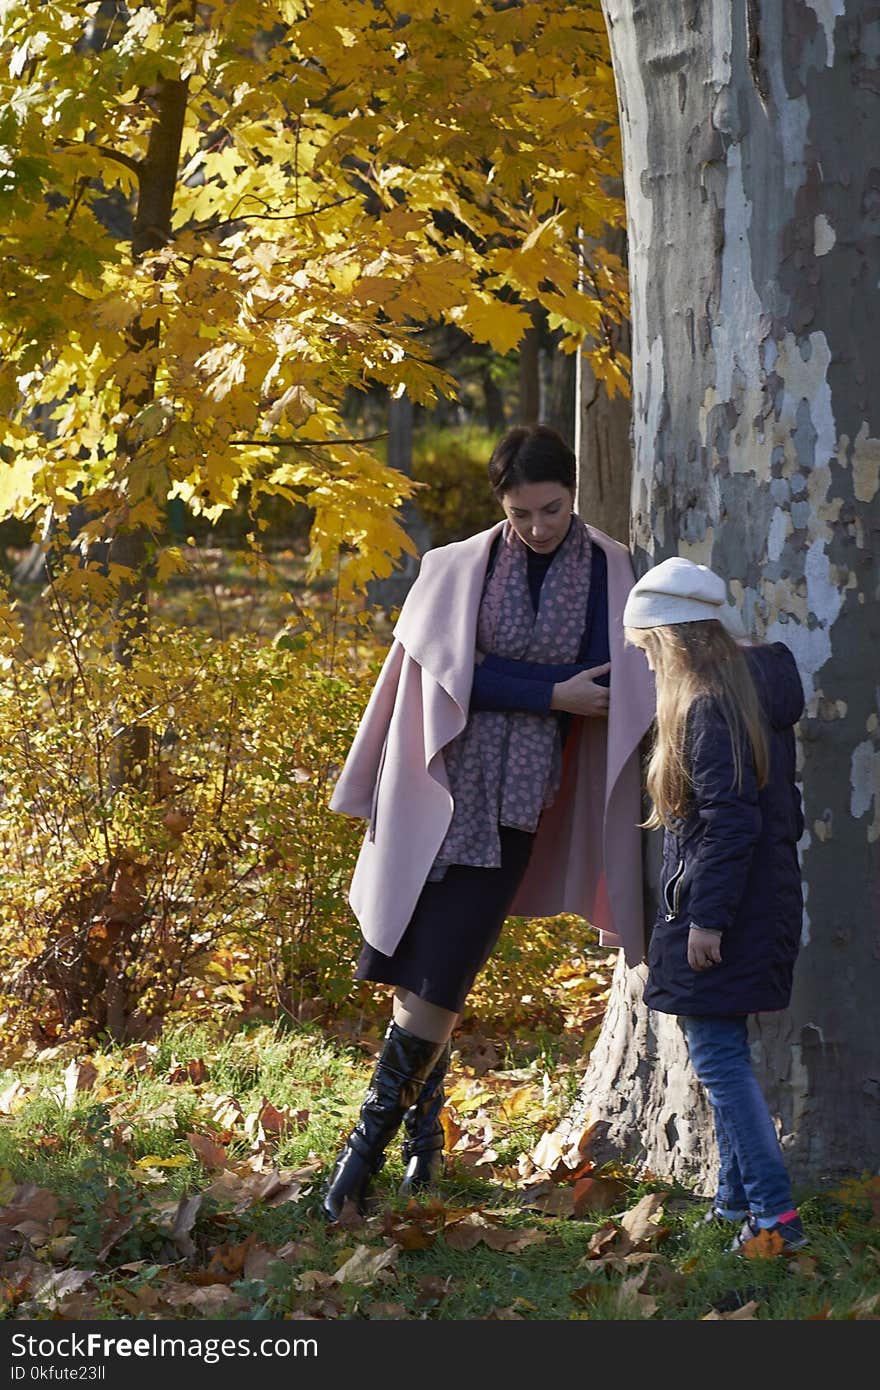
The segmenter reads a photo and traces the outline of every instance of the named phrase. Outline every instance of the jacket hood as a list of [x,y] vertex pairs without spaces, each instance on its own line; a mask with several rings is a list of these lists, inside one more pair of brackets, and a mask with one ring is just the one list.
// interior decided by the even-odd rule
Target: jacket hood
[[767,718],[773,728],[779,730],[791,727],[801,718],[805,704],[803,688],[795,660],[790,650],[781,641],[767,645],[745,648],[745,653],[761,704]]

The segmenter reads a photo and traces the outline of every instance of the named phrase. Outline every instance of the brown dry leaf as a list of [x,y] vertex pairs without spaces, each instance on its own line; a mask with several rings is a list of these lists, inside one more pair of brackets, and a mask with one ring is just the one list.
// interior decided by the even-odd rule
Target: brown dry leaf
[[157,1227],[166,1233],[171,1241],[184,1257],[191,1258],[196,1251],[190,1235],[203,1199],[202,1193],[188,1197],[182,1197],[176,1202],[159,1202],[154,1205]]
[[604,1127],[600,1122],[590,1122],[587,1116],[587,1121],[580,1133],[568,1139],[564,1155],[565,1161],[570,1168],[577,1170],[572,1175],[572,1181],[576,1180],[585,1175],[584,1166],[591,1150]]
[[209,1101],[213,1108],[211,1115],[212,1121],[223,1129],[229,1129],[234,1130],[243,1118],[244,1112],[240,1102],[232,1095],[209,1096],[205,1095],[204,1099]]
[[380,1272],[392,1266],[398,1258],[401,1246],[394,1244],[383,1251],[376,1251],[372,1248],[364,1245],[357,1247],[354,1253],[335,1273],[334,1279],[338,1284],[351,1283],[366,1285],[372,1284]]
[[385,1319],[398,1321],[407,1319],[410,1315],[408,1310],[404,1304],[398,1302],[384,1301],[377,1301],[372,1303],[365,1310],[367,1317],[372,1320],[381,1320]]
[[588,1307],[597,1302],[602,1296],[608,1292],[609,1287],[606,1283],[591,1281],[571,1291],[569,1296],[573,1302]]
[[483,1242],[490,1248],[497,1251],[509,1253],[518,1253],[531,1246],[546,1241],[549,1237],[547,1232],[534,1228],[505,1229],[500,1227],[488,1229],[483,1235]]
[[616,1298],[617,1307],[622,1310],[626,1304],[636,1309],[643,1318],[653,1317],[657,1310],[657,1303],[656,1299],[642,1291],[648,1271],[643,1267],[631,1278],[623,1280],[618,1288]]
[[755,1237],[745,1242],[740,1251],[746,1259],[758,1259],[773,1258],[785,1252],[785,1244],[778,1232],[762,1229]]
[[104,1263],[111,1249],[122,1236],[132,1229],[135,1219],[131,1213],[111,1216],[101,1233],[102,1245],[95,1259],[99,1263]]
[[35,1246],[45,1245],[51,1234],[51,1227],[58,1209],[58,1200],[52,1193],[33,1184],[25,1184],[16,1188],[11,1200],[0,1212],[0,1230],[6,1228],[25,1236]]
[[244,1301],[225,1284],[215,1284],[204,1286],[194,1286],[183,1283],[167,1284],[162,1291],[163,1301],[174,1307],[190,1306],[206,1317],[221,1315],[225,1316],[244,1307]]
[[343,1201],[342,1207],[335,1223],[342,1230],[352,1232],[363,1228],[365,1224],[365,1218],[353,1201],[346,1196]]
[[627,1266],[641,1260],[649,1262],[642,1290],[646,1293],[658,1293],[675,1295],[682,1292],[687,1286],[688,1281],[684,1275],[655,1254],[642,1252],[625,1257]]
[[69,1269],[60,1271],[50,1271],[40,1277],[35,1277],[32,1281],[32,1293],[35,1301],[55,1310],[68,1296],[76,1292],[94,1276],[94,1271]]
[[395,1242],[405,1250],[422,1250],[431,1248],[436,1241],[436,1234],[425,1229],[423,1225],[415,1223],[402,1223],[397,1225],[389,1232]]
[[207,1076],[208,1072],[207,1066],[204,1060],[200,1058],[190,1060],[186,1066],[186,1071],[189,1081],[195,1086],[202,1085]]
[[749,1301],[741,1307],[730,1312],[719,1312],[713,1309],[700,1320],[756,1320],[755,1315],[756,1311],[760,1305],[757,1301]]
[[257,1116],[257,1123],[264,1133],[276,1136],[280,1136],[287,1132],[293,1125],[290,1107],[284,1106],[280,1110],[264,1098]]
[[618,1241],[619,1232],[616,1226],[606,1225],[595,1232],[588,1245],[587,1259],[598,1258],[604,1254]]
[[536,1170],[552,1173],[560,1166],[565,1167],[563,1160],[564,1145],[561,1137],[557,1132],[549,1131],[544,1133],[529,1155],[530,1160],[534,1165]]
[[246,1238],[236,1244],[219,1246],[214,1250],[207,1268],[207,1273],[219,1279],[224,1274],[238,1277],[243,1269],[249,1252],[256,1243],[256,1236],[251,1232]]
[[151,1285],[143,1284],[136,1290],[131,1290],[118,1286],[113,1289],[113,1301],[119,1303],[128,1315],[133,1318],[144,1316],[149,1317],[154,1311],[160,1301],[160,1292]]
[[242,1273],[245,1279],[265,1280],[271,1265],[277,1262],[276,1252],[270,1247],[260,1243],[255,1243],[247,1253]]
[[187,1134],[186,1138],[196,1156],[207,1169],[223,1169],[229,1167],[229,1160],[226,1149],[208,1136],[193,1131]]
[[556,1184],[546,1183],[528,1190],[523,1195],[521,1201],[524,1207],[541,1211],[544,1215],[558,1217],[572,1217],[575,1213],[575,1200],[573,1190]]
[[590,1212],[607,1212],[620,1203],[627,1190],[626,1184],[617,1179],[585,1176],[575,1183],[572,1189],[573,1205],[573,1215],[579,1218]]
[[795,1252],[792,1258],[792,1264],[798,1271],[802,1275],[808,1278],[817,1278],[818,1263],[815,1257],[808,1254],[804,1250]]
[[419,1292],[416,1300],[418,1307],[435,1306],[445,1299],[451,1288],[454,1281],[452,1274],[445,1278],[435,1275],[426,1275],[418,1278]]
[[490,1223],[481,1212],[470,1212],[463,1219],[448,1223],[444,1232],[446,1242],[453,1250],[466,1251],[471,1249],[480,1242],[486,1230],[490,1229]]
[[660,1193],[648,1193],[635,1206],[623,1214],[620,1220],[621,1227],[629,1238],[633,1249],[650,1244],[658,1238],[660,1231],[659,1223],[662,1215],[664,1196]]
[[316,1289],[325,1288],[336,1283],[335,1276],[324,1271],[314,1269],[302,1271],[294,1282],[296,1288],[304,1292],[312,1292]]
[[286,1243],[275,1251],[277,1260],[299,1263],[304,1263],[317,1257],[317,1251],[314,1245],[307,1241],[294,1241]]

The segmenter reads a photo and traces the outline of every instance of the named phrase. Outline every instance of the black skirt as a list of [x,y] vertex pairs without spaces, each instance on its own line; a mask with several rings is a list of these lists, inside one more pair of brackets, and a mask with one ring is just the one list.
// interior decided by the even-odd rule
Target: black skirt
[[475,979],[493,951],[505,919],[527,867],[534,840],[533,833],[500,826],[501,866],[497,868],[450,865],[441,881],[426,881],[404,934],[391,957],[364,943],[357,964],[354,978],[406,988],[425,1001],[459,1013]]

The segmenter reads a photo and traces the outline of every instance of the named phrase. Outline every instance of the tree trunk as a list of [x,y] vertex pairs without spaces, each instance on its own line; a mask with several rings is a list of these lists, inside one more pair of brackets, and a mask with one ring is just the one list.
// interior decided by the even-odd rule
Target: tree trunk
[[518,417],[517,424],[537,424],[540,416],[540,382],[539,359],[542,331],[538,305],[532,305],[533,319],[531,327],[527,330],[521,342],[519,352],[518,403]]
[[[794,1179],[814,1182],[863,1171],[880,1153],[880,739],[876,676],[880,621],[877,593],[880,471],[880,357],[876,350],[880,269],[880,157],[877,152],[877,6],[855,0],[826,4],[690,3],[674,6],[604,0],[621,109],[632,294],[634,440],[633,533],[638,569],[679,552],[724,574],[750,633],[788,644],[798,661],[808,701],[798,740],[807,827],[800,846],[806,893],[802,946],[790,1010],[755,1020],[754,1053]],[[696,1177],[709,1190],[715,1146],[672,1019],[646,1018],[635,976],[620,965],[606,1022],[570,1122],[604,1121],[616,1145],[643,1157],[655,1173]]]
[[[405,392],[399,396],[388,398],[388,463],[408,476],[412,476],[413,402]],[[419,566],[418,557],[403,554],[388,577],[368,583],[366,594],[368,606],[377,606],[389,611],[401,606],[417,575]],[[431,543],[430,531],[419,509],[412,499],[406,499],[400,508],[402,525],[415,544],[419,557]]]
[[540,421],[554,429],[564,440],[573,449],[575,442],[576,364],[576,355],[563,352],[558,345],[562,335],[557,332],[547,334],[539,349]]
[[[581,517],[623,543],[628,545],[632,470],[632,403],[620,392],[611,400],[604,385],[596,380],[586,353],[579,352],[576,361],[575,450],[578,460],[578,483],[576,509]],[[626,322],[613,330],[615,347],[627,356],[631,355],[631,326]],[[625,261],[625,231],[616,229],[609,232],[607,239],[612,249]]]

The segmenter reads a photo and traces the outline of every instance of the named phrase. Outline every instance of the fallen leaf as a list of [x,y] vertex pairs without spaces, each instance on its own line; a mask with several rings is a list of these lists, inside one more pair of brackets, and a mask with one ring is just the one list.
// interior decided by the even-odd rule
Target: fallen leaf
[[621,1216],[620,1224],[634,1248],[656,1240],[660,1233],[659,1224],[663,1209],[664,1196],[660,1193],[648,1193],[636,1205]]
[[760,1304],[755,1301],[750,1301],[740,1307],[730,1312],[723,1313],[713,1309],[700,1320],[755,1320],[755,1313]]
[[531,1150],[529,1157],[537,1170],[543,1170],[550,1173],[562,1162],[563,1148],[563,1141],[558,1133],[549,1131],[544,1133],[536,1146]]
[[445,1279],[435,1275],[424,1275],[417,1280],[419,1287],[419,1293],[417,1297],[417,1305],[421,1307],[438,1305],[448,1294],[453,1283],[453,1276],[449,1275]]
[[214,1142],[210,1137],[194,1131],[187,1134],[186,1138],[197,1157],[208,1169],[226,1168],[229,1163],[228,1155],[224,1147]]
[[398,1302],[380,1301],[375,1301],[365,1309],[366,1315],[370,1320],[379,1320],[386,1319],[398,1321],[406,1319],[409,1315],[409,1311],[404,1304]]
[[549,1216],[560,1217],[572,1217],[575,1213],[575,1196],[570,1188],[548,1183],[526,1191],[521,1198],[522,1205],[530,1209],[536,1209]]
[[51,1271],[32,1281],[32,1292],[36,1301],[54,1309],[67,1297],[78,1290],[94,1276],[94,1271],[70,1269],[59,1271]]
[[785,1244],[778,1232],[765,1229],[761,1229],[755,1237],[744,1242],[741,1248],[741,1252],[745,1258],[752,1260],[759,1259],[773,1258],[785,1252]]
[[395,1263],[400,1253],[400,1246],[395,1244],[384,1250],[378,1252],[368,1246],[359,1246],[351,1257],[338,1269],[333,1277],[336,1283],[371,1284],[382,1270],[387,1269]]
[[244,1307],[244,1301],[225,1284],[214,1284],[200,1287],[179,1283],[165,1287],[162,1291],[162,1300],[174,1307],[191,1306],[207,1317],[221,1313],[226,1314]]
[[336,1283],[335,1276],[324,1271],[316,1270],[305,1270],[299,1274],[295,1281],[295,1286],[303,1292],[312,1292],[317,1288],[322,1288]]
[[509,1229],[497,1227],[488,1229],[482,1236],[483,1243],[493,1250],[509,1253],[517,1253],[531,1246],[546,1241],[549,1237],[547,1232],[534,1228],[521,1228]]
[[626,1192],[626,1184],[618,1179],[586,1176],[572,1186],[573,1208],[573,1215],[579,1218],[590,1212],[607,1212],[620,1203]]

